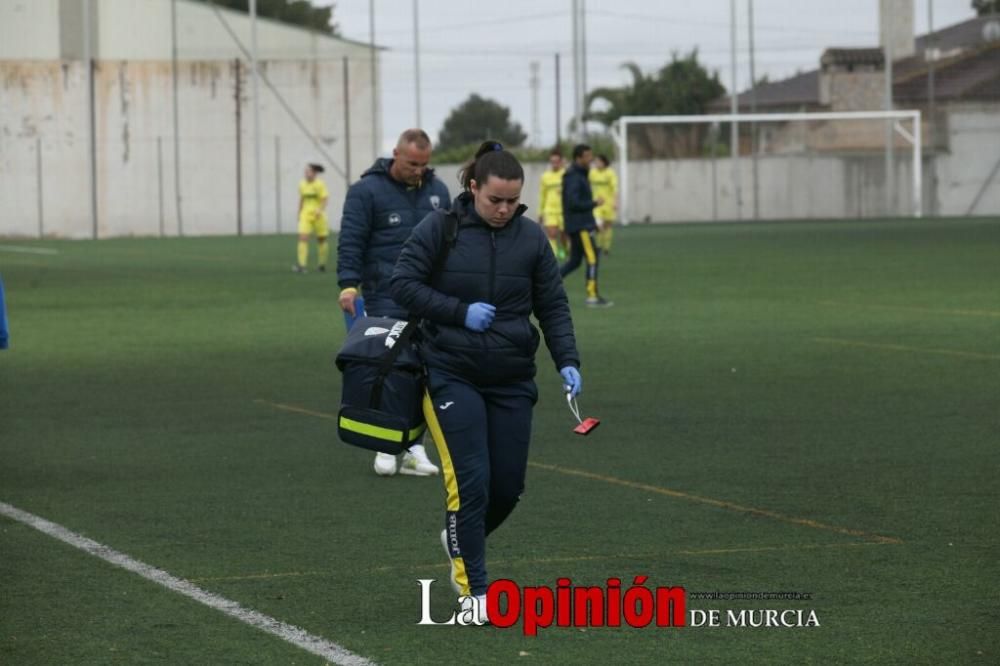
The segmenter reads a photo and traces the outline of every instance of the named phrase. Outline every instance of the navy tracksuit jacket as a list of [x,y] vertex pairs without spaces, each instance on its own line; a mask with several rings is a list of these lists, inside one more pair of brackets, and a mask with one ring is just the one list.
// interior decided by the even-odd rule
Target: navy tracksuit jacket
[[[398,304],[424,320],[421,350],[429,373],[424,410],[442,461],[447,496],[446,527],[457,580],[464,594],[484,594],[488,585],[485,561],[485,538],[509,516],[523,491],[533,407],[537,400],[535,356],[540,336],[530,320],[531,313],[537,316],[556,368],[580,367],[570,312],[557,263],[543,231],[534,221],[522,216],[524,206],[504,228],[490,227],[475,211],[471,195],[465,192],[452,202],[453,213],[434,212],[417,226],[400,255],[392,279],[392,295]],[[464,326],[469,304],[486,301],[496,307],[496,318],[489,329],[477,334]],[[458,235],[443,264],[438,266],[444,244],[445,216],[451,214],[458,216]]]
[[338,242],[338,259],[337,263],[338,283],[341,288],[360,287],[365,300],[366,312],[380,316],[405,318],[406,314],[390,297],[390,281],[395,264],[403,245],[416,225],[428,214],[438,209],[447,209],[451,203],[447,187],[428,169],[419,187],[411,187],[392,178],[390,172],[393,159],[379,158],[349,189],[345,200]]

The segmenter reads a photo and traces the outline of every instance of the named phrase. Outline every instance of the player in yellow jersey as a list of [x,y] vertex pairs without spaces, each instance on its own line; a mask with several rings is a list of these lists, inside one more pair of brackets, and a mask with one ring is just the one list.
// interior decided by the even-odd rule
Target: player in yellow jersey
[[317,176],[325,170],[320,164],[308,164],[305,170],[305,178],[299,184],[300,201],[299,206],[297,261],[292,270],[298,273],[305,273],[308,259],[308,246],[310,235],[315,233],[317,244],[319,271],[325,272],[329,253],[328,238],[329,234],[328,223],[325,211],[329,196],[326,186]]
[[617,175],[610,167],[610,161],[606,155],[600,154],[595,157],[594,166],[588,173],[589,180],[595,199],[603,199],[603,204],[594,209],[594,215],[599,229],[597,242],[599,248],[604,255],[610,254],[613,234],[613,226],[617,218],[617,205],[618,183]]
[[560,262],[566,259],[564,224],[562,205],[562,183],[565,170],[561,153],[556,147],[549,156],[549,167],[542,175],[540,181],[539,212],[539,221],[543,226],[553,251]]

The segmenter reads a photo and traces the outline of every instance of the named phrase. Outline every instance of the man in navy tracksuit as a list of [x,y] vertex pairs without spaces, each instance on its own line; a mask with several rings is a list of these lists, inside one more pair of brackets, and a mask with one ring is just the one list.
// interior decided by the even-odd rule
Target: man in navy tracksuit
[[[418,222],[431,212],[450,207],[449,191],[428,166],[432,149],[429,137],[422,129],[410,129],[401,134],[391,159],[379,159],[349,189],[346,197],[338,242],[338,282],[341,289],[339,301],[341,309],[356,317],[355,302],[360,290],[364,298],[364,308],[368,315],[404,319],[408,313],[393,301],[390,292],[390,281],[394,266],[404,243]],[[437,467],[430,462],[422,444],[417,444],[404,454],[398,468],[395,456],[383,453],[376,454],[374,469],[380,475],[406,474],[417,476],[426,476],[439,473]]]
[[537,399],[535,355],[540,337],[529,317],[535,314],[564,385],[575,395],[581,388],[579,361],[569,307],[556,261],[543,230],[523,214],[525,207],[519,205],[524,173],[516,158],[493,141],[485,143],[463,175],[466,191],[454,200],[452,212],[438,211],[421,222],[405,245],[392,278],[392,293],[397,302],[423,321],[421,351],[428,369],[428,390],[423,409],[441,456],[446,490],[446,525],[441,537],[452,563],[452,583],[458,593],[485,608],[485,594],[488,583],[485,561],[485,539],[512,512],[524,488],[533,407]]
[[593,156],[591,148],[584,144],[578,144],[573,151],[573,163],[566,171],[563,177],[562,197],[565,230],[570,239],[571,246],[570,259],[561,267],[560,274],[564,277],[578,268],[582,261],[586,260],[586,287],[587,297],[585,303],[588,307],[608,307],[614,304],[600,296],[597,281],[600,251],[596,242],[597,224],[592,211],[603,203],[602,199],[594,199],[588,176],[590,166]]

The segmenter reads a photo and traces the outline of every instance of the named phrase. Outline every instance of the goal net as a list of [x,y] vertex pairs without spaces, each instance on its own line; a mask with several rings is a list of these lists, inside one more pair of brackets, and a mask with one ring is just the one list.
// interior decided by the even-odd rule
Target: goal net
[[874,218],[920,216],[924,199],[921,154],[922,137],[920,111],[897,111],[753,114],[686,116],[626,116],[619,119],[615,136],[619,153],[620,190],[619,215],[623,223],[730,220]]

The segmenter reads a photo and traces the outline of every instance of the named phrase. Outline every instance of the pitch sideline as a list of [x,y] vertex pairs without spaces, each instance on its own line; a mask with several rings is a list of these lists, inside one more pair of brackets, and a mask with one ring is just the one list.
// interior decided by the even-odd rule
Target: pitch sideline
[[207,591],[184,579],[176,577],[165,571],[136,560],[125,554],[74,532],[60,525],[0,501],[0,514],[39,531],[62,542],[116,566],[136,574],[150,581],[267,633],[340,666],[377,666],[374,662],[352,652],[333,642],[311,634],[302,629],[256,611],[242,606],[237,602]]

